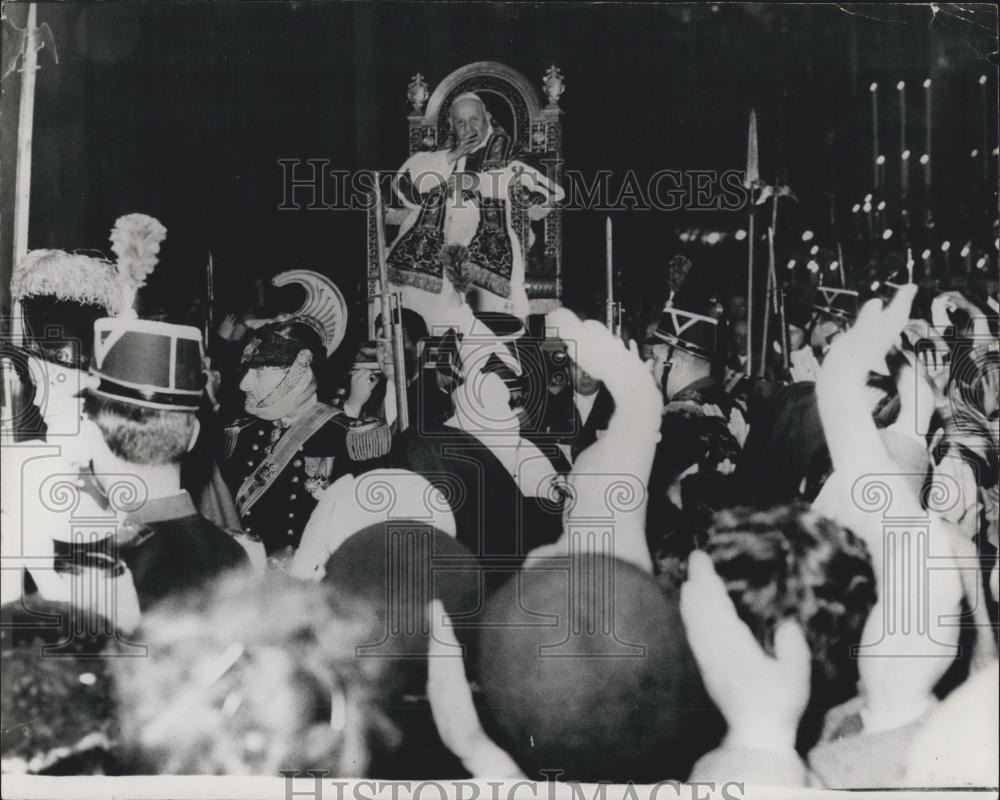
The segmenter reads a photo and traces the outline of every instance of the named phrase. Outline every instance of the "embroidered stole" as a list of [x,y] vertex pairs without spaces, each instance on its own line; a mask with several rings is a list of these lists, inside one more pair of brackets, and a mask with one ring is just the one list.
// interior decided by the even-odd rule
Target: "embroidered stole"
[[[393,283],[412,286],[435,293],[441,290],[444,267],[440,254],[444,243],[444,224],[447,207],[445,187],[441,185],[425,195],[415,222],[387,256],[388,276]],[[486,198],[479,192],[467,191],[462,199],[476,203],[480,212],[478,227],[468,246],[468,269],[473,284],[504,297],[510,297],[510,280],[513,268],[513,250],[508,232],[507,198]],[[489,139],[484,147],[466,156],[465,172],[479,173],[505,168],[514,155],[515,145],[510,135],[498,130]]]

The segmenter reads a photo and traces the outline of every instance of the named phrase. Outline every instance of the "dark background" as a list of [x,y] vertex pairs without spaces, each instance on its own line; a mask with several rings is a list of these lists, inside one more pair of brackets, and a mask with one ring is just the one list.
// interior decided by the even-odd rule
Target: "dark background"
[[[909,240],[918,250],[949,237],[971,239],[996,270],[996,157],[987,182],[969,151],[981,146],[984,114],[978,77],[988,75],[986,119],[990,150],[996,146],[996,9],[992,6],[919,6],[408,3],[39,3],[39,22],[50,25],[60,61],[43,49],[37,83],[29,246],[110,251],[108,233],[117,215],[139,211],[157,216],[169,231],[147,293],[180,319],[204,292],[203,269],[212,250],[220,311],[245,299],[248,279],[300,266],[328,273],[354,302],[364,282],[365,225],[362,211],[278,211],[283,193],[279,158],[322,158],[343,170],[396,169],[407,155],[407,82],[420,71],[432,88],[451,71],[471,61],[494,60],[513,66],[537,86],[551,62],[562,71],[565,166],[591,176],[597,169],[635,170],[642,181],[658,169],[744,169],[749,109],[757,108],[763,180],[788,183],[800,202],[781,205],[779,264],[801,249],[800,232],[809,227],[825,249],[840,238],[853,261],[863,262],[872,250],[857,239],[850,208],[872,189],[870,81],[879,81],[881,148],[886,155],[889,211],[898,213],[899,116],[895,81],[907,81],[908,140],[916,158],[925,147],[923,78],[933,77],[935,229],[911,226]],[[731,233],[746,226],[745,212],[613,213],[621,298],[634,314],[662,301],[664,260],[683,251],[720,287],[745,281],[746,244],[730,240],[714,247],[681,243],[677,234],[692,227]],[[567,301],[578,307],[603,301],[604,213],[576,209],[564,214],[564,282]],[[3,80],[2,235],[4,306],[8,303],[19,72]],[[26,7],[6,5],[5,63]],[[922,173],[915,162],[911,175],[913,215],[923,218]],[[905,250],[900,233],[881,253]]]

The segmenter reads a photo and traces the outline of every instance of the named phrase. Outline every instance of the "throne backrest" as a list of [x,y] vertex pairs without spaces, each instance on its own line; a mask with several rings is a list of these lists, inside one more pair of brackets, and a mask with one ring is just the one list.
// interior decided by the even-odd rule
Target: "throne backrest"
[[559,111],[558,106],[542,107],[537,92],[520,72],[498,62],[477,62],[461,68],[452,73],[437,86],[427,103],[426,112],[419,113],[414,102],[414,113],[409,116],[410,133],[409,144],[411,153],[425,149],[438,149],[446,146],[450,135],[449,110],[454,99],[462,93],[473,92],[479,94],[492,112],[500,108],[501,112],[491,114],[524,149],[534,152],[557,152],[560,148]]

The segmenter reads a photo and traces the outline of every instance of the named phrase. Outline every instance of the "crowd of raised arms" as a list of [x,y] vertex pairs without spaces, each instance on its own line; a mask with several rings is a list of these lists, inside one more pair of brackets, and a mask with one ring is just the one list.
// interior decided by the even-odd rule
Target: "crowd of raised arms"
[[[516,263],[505,282],[473,260],[474,240],[448,246],[430,283],[402,258],[425,218],[419,186],[389,260],[392,283],[405,288],[399,322],[372,321],[373,340],[347,335],[346,304],[330,278],[298,269],[274,280],[306,287],[306,304],[285,314],[233,313],[208,331],[136,312],[136,292],[106,260],[59,250],[35,250],[16,265],[11,288],[24,322],[23,340],[8,351],[20,379],[5,399],[2,649],[2,771],[40,774],[207,774],[276,776],[281,771],[321,770],[340,777],[722,782],[836,788],[997,786],[999,368],[995,281],[957,293],[908,282],[862,304],[851,290],[827,291],[787,333],[790,371],[780,369],[780,346],[764,379],[748,379],[738,327],[740,302],[665,278],[661,311],[628,341],[578,308],[523,315]],[[147,216],[120,219],[113,240],[160,241],[163,227]],[[454,146],[460,160],[476,154],[472,136]]]

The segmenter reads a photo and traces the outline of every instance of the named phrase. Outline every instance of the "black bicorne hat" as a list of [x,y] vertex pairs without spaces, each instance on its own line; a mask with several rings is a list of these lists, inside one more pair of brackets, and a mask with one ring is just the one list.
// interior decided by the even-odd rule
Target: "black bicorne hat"
[[320,364],[327,357],[323,340],[312,326],[296,318],[290,319],[268,323],[254,330],[243,350],[240,367],[242,372],[251,369],[263,367],[288,368],[302,350],[309,350],[313,355],[313,364]]

